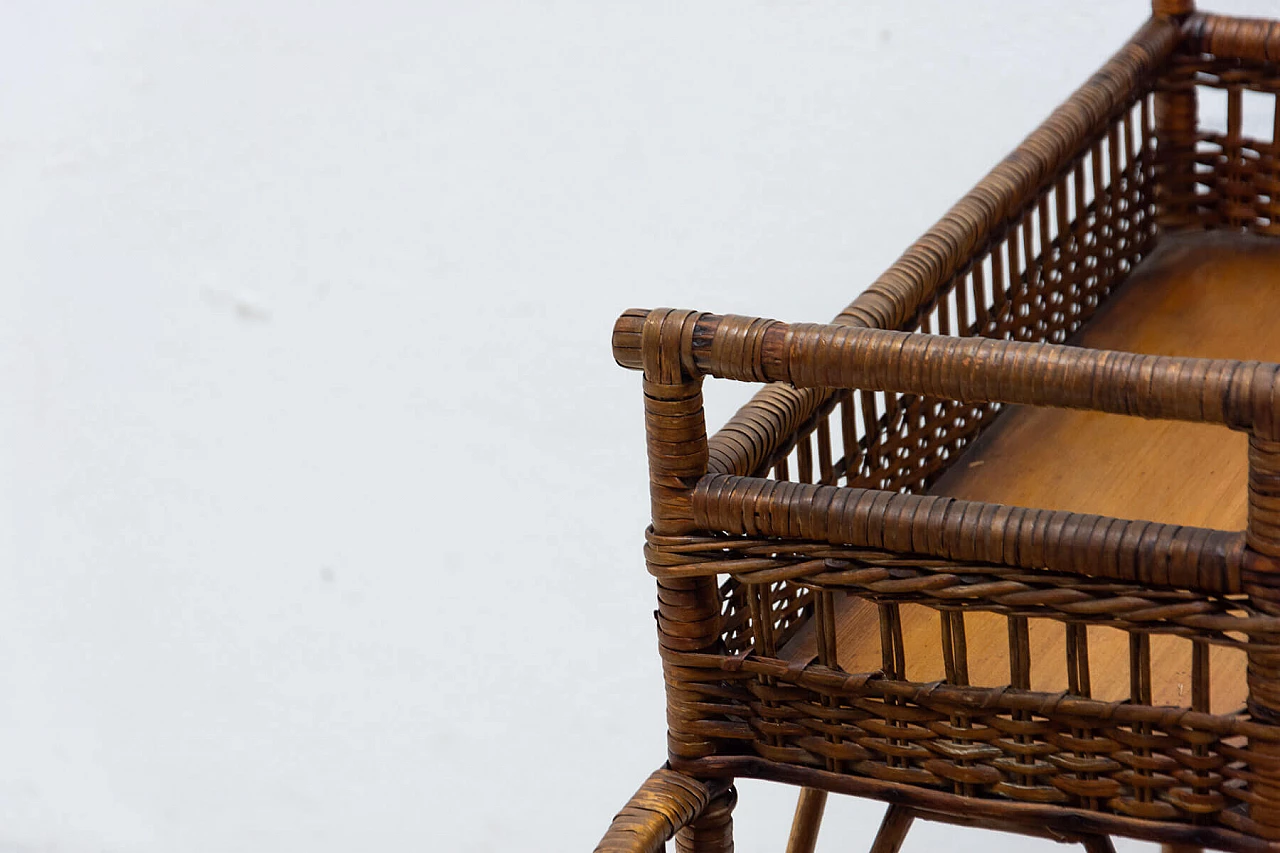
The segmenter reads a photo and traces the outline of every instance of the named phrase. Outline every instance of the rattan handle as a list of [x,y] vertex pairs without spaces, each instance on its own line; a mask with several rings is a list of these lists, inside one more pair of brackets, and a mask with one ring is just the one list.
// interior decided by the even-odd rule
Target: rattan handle
[[[726,822],[737,794],[722,780],[703,782],[667,768],[662,768],[651,774],[626,805],[614,818],[610,827],[596,849],[596,853],[661,853],[666,842],[704,815],[710,825]],[[688,846],[684,843],[677,843],[682,851]],[[712,827],[702,827],[704,836],[707,829]]]
[[[1160,419],[1220,424],[1276,439],[1280,407],[1280,365],[1222,359],[1180,358],[1016,341],[953,337],[824,324],[789,324],[767,319],[700,314],[690,333],[680,341],[681,353],[667,357],[701,374],[745,381],[785,382],[801,388],[845,388],[915,394],[973,403],[995,402],[1087,410]],[[645,324],[670,313],[633,310],[622,314],[614,328],[613,355],[621,366],[638,369],[643,365],[642,332]]]

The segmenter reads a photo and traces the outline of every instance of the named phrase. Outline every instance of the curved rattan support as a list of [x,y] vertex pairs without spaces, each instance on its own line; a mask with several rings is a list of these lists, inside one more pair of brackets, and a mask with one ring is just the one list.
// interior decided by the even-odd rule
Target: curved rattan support
[[730,816],[737,794],[727,780],[703,782],[668,768],[662,768],[651,774],[614,819],[595,851],[599,853],[660,853],[666,842],[678,836],[677,848],[702,853],[727,853],[732,850]]

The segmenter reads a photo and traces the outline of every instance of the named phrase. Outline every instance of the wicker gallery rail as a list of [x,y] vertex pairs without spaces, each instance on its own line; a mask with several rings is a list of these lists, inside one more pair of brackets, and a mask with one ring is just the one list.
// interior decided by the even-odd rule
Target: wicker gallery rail
[[[895,850],[915,817],[1022,832],[1109,850],[1111,835],[1233,850],[1280,850],[1280,301],[1280,22],[1197,14],[1190,2],[1155,1],[1153,17],[1094,75],[830,324],[801,324],[673,309],[626,311],[613,329],[616,362],[642,373],[653,513],[644,556],[658,587],[658,631],[667,689],[669,758],[618,816],[598,850],[657,850],[674,835],[680,850],[729,851],[735,776],[802,786],[789,850],[812,851],[827,791],[872,797],[891,803],[874,850]],[[765,384],[750,403],[708,438],[700,393],[705,376]]]

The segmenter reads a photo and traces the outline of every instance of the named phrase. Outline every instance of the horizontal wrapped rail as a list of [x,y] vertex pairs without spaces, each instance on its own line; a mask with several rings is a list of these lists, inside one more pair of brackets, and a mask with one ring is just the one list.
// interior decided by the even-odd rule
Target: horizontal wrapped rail
[[1182,26],[1185,49],[1194,52],[1210,54],[1222,59],[1243,59],[1275,63],[1280,61],[1280,22],[1264,19],[1236,17],[1207,13],[1196,13],[1187,17]]
[[701,528],[740,534],[876,548],[954,560],[993,563],[1118,580],[1150,586],[1169,586],[1217,594],[1240,592],[1245,543],[1242,533],[1068,512],[1012,507],[937,496],[906,495],[874,490],[811,485],[723,475],[709,475],[698,482],[692,500],[695,523]]
[[[842,388],[909,393],[973,403],[993,402],[1069,408],[1161,419],[1220,424],[1271,438],[1280,438],[1280,364],[1159,356],[1014,341],[951,337],[824,324],[789,324],[766,319],[702,314],[682,343],[681,361],[705,375],[745,381],[784,382],[803,388]],[[670,312],[660,309],[654,312],[628,311],[616,322],[613,341],[615,360],[624,367],[639,369],[641,332],[646,323],[661,323]]]

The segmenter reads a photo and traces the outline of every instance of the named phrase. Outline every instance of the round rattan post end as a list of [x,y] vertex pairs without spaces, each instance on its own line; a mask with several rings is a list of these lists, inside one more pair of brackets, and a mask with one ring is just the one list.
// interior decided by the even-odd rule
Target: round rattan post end
[[1195,0],[1152,0],[1152,13],[1156,16],[1183,16],[1195,12]]
[[612,335],[612,349],[614,360],[619,366],[634,370],[641,370],[643,366],[641,354],[641,335],[645,320],[649,313],[648,309],[628,309],[615,322]]

